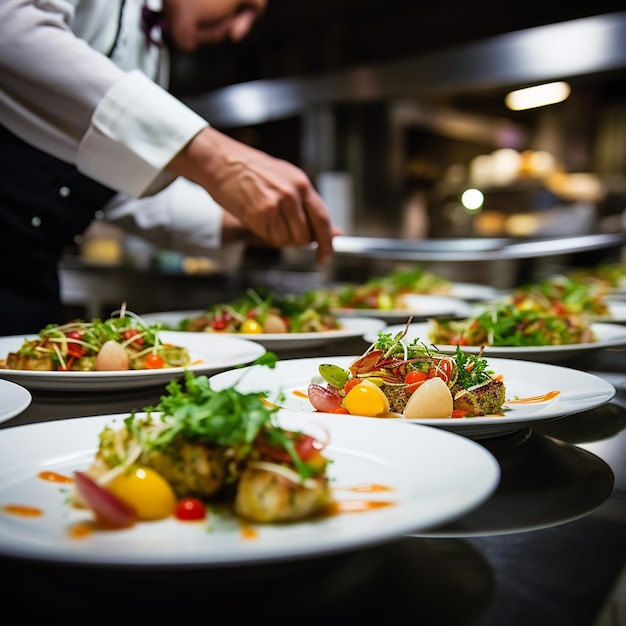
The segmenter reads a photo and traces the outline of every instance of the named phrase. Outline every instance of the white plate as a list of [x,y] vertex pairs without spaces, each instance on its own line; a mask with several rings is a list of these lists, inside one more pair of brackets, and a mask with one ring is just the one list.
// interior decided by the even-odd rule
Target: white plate
[[[561,361],[576,357],[586,353],[591,353],[605,348],[626,345],[626,328],[617,324],[601,323],[592,323],[591,328],[598,340],[591,343],[574,344],[553,346],[484,346],[484,357],[499,357],[539,361],[548,363]],[[432,344],[428,339],[431,322],[417,322],[410,325],[406,337],[409,342],[416,338],[422,340],[427,346]],[[405,325],[392,325],[387,327],[382,331],[393,335],[404,330]],[[452,352],[456,350],[456,346],[443,344],[437,344],[437,348],[443,352]],[[476,353],[480,351],[480,346],[463,346],[463,350],[468,353]],[[365,341],[372,343],[378,338],[378,331],[364,336]]]
[[352,308],[334,309],[335,314],[342,317],[348,315],[361,314],[369,317],[385,319],[401,319],[406,321],[410,317],[421,319],[437,316],[465,317],[471,315],[473,309],[469,304],[460,298],[444,296],[411,294],[403,296],[406,306],[400,309],[356,309]]
[[15,383],[5,380],[0,379],[0,422],[6,421],[14,417],[26,409],[32,401],[32,397],[29,391],[23,387]]
[[[90,517],[89,512],[72,509],[66,503],[68,487],[38,478],[39,472],[50,471],[67,476],[88,466],[93,458],[100,432],[105,425],[119,426],[125,415],[89,417],[27,425],[0,431],[0,508],[11,504],[35,507],[44,511],[44,516],[26,518],[0,513],[0,553],[21,557],[70,562],[109,564],[201,565],[220,566],[299,558],[349,550],[386,541],[457,519],[483,503],[496,489],[500,476],[499,466],[492,454],[475,442],[435,429],[399,425],[375,420],[359,423],[349,416],[305,415],[284,412],[279,415],[280,424],[287,428],[306,431],[318,436],[320,427],[328,432],[329,440],[325,453],[331,460],[330,473],[336,498],[343,500],[382,500],[394,504],[358,513],[345,513],[320,520],[281,525],[255,525],[257,537],[246,539],[237,521],[209,517],[209,523],[182,523],[170,518],[112,532],[95,532],[87,537],[71,539],[68,532],[72,525]],[[366,484],[385,486],[391,490],[369,493],[359,492],[355,487]]]
[[[84,391],[95,392],[105,390],[117,390],[166,384],[172,379],[180,377],[185,369],[190,370],[197,374],[210,374],[223,369],[250,363],[265,353],[266,349],[258,343],[230,336],[216,336],[207,334],[161,331],[160,336],[161,341],[189,348],[192,364],[184,368],[180,367],[151,370],[138,370],[103,372],[65,372],[61,371],[45,372],[22,370],[0,369],[0,378],[10,380],[30,389],[69,391]],[[26,336],[0,336],[0,358],[5,359],[9,352],[17,351],[21,346]],[[37,336],[30,335],[29,339]]]
[[[502,375],[508,400],[541,396],[556,389],[561,393],[551,400],[535,403],[506,405],[510,410],[499,417],[487,417],[432,419],[391,419],[354,417],[364,422],[383,421],[399,424],[408,423],[429,425],[441,428],[474,438],[485,437],[516,431],[538,421],[549,420],[573,414],[600,406],[609,402],[616,393],[615,387],[602,379],[584,372],[554,365],[505,359],[487,359],[492,370]],[[343,356],[339,357],[320,357],[279,361],[273,370],[263,366],[253,366],[242,368],[234,372],[224,372],[211,377],[211,383],[214,389],[221,389],[236,384],[237,389],[243,392],[265,391],[269,393],[268,399],[276,402],[286,409],[301,413],[315,412],[307,397],[307,386],[315,378],[319,379],[319,364],[330,363],[346,368],[357,357]],[[283,401],[278,400],[281,392],[286,396]]]
[[[319,332],[284,333],[263,333],[253,334],[231,333],[219,333],[220,336],[241,337],[260,343],[268,350],[300,349],[315,346],[320,346],[337,340],[360,337],[369,332],[376,332],[385,325],[384,321],[373,319],[369,317],[341,317],[342,329]],[[189,310],[144,314],[140,317],[148,324],[161,323],[173,328],[177,327],[180,322],[186,319],[200,316],[205,312],[201,310]],[[216,333],[204,333],[214,337]]]

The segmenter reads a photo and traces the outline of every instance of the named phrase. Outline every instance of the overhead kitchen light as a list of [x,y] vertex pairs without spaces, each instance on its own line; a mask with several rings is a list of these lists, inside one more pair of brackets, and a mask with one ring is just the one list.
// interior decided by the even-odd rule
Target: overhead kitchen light
[[508,93],[505,99],[505,103],[508,108],[512,110],[517,111],[540,107],[558,103],[564,101],[570,95],[571,89],[568,83],[560,81],[517,90]]

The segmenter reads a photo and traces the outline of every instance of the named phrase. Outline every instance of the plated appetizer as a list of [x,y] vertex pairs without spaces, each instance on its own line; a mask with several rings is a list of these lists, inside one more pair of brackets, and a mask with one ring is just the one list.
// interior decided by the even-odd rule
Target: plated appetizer
[[339,289],[328,293],[332,308],[339,309],[370,309],[391,310],[408,308],[404,297],[408,294],[435,295],[450,295],[452,291],[452,284],[448,279],[423,269],[414,269],[412,270],[396,270],[384,276],[372,278],[360,285],[346,285]]
[[185,371],[184,385],[172,380],[159,404],[129,415],[121,428],[106,427],[100,432],[97,452],[90,468],[75,473],[73,505],[92,509],[99,527],[120,528],[131,526],[137,522],[175,517],[181,519],[204,519],[209,507],[252,522],[281,523],[303,520],[322,513],[333,501],[327,474],[328,460],[323,456],[324,443],[310,435],[281,428],[274,417],[278,408],[265,401],[259,393],[243,394],[231,388],[213,391],[209,378]]
[[459,320],[431,319],[428,340],[437,345],[510,347],[553,346],[593,343],[596,339],[589,319],[580,315],[565,315],[557,314],[549,310],[533,307],[523,308],[513,303],[504,302],[496,304],[470,318]]
[[573,279],[595,283],[600,283],[609,293],[613,291],[623,291],[626,287],[626,264],[616,263],[602,263],[590,268],[582,268],[574,270],[569,274]]
[[253,334],[308,333],[342,329],[341,323],[330,310],[329,302],[317,292],[311,291],[300,294],[282,296],[274,295],[262,295],[250,288],[244,295],[232,302],[217,304],[199,316],[183,319],[174,330]]
[[345,413],[370,417],[403,417],[407,419],[465,417],[499,414],[503,412],[506,390],[503,382],[497,377],[481,354],[470,355],[457,348],[456,354],[444,354],[416,340],[408,343],[405,338],[409,323],[403,332],[393,335],[381,331],[377,339],[362,356],[354,360],[347,369],[331,364],[319,365],[320,382],[312,382],[308,387],[308,399],[317,411]]
[[610,309],[607,300],[608,291],[606,284],[602,281],[585,279],[573,276],[559,275],[554,275],[540,282],[523,285],[514,290],[508,300],[522,310],[530,309],[538,311],[545,311],[552,314],[564,316],[577,316],[581,315],[593,318],[610,316]]
[[91,321],[76,320],[62,325],[49,325],[40,331],[36,339],[26,339],[16,352],[10,352],[5,361],[0,361],[0,366],[4,369],[27,370],[44,372],[61,371],[79,371],[83,372],[100,371],[150,370],[174,367],[185,367],[191,363],[188,348],[160,342],[158,327],[148,325],[138,316],[123,308],[105,320],[95,319]]

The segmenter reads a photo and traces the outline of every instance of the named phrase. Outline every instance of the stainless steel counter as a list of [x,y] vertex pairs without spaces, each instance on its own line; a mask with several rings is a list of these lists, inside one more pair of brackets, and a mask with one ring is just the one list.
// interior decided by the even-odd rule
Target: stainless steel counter
[[[404,622],[441,625],[518,626],[532,624],[556,626],[617,626],[620,622],[607,620],[606,604],[621,601],[611,595],[626,564],[626,362],[624,351],[606,350],[565,364],[601,376],[617,387],[617,397],[603,407],[502,436],[479,441],[496,456],[502,471],[500,486],[487,502],[458,521],[419,535],[400,537],[395,541],[339,555],[249,567],[214,570],[197,567],[188,569],[61,566],[2,558],[0,562],[3,583],[2,604],[5,614],[68,624],[88,622],[101,615],[116,620],[166,623],[175,620],[214,619],[219,612],[238,623],[273,624],[288,620],[298,624],[357,622],[384,619],[387,624]],[[5,429],[32,422],[129,411],[157,402],[164,390],[159,387],[106,395],[35,392],[33,402],[23,413],[0,426]],[[357,355],[366,347],[362,340],[347,340],[316,350],[319,356]],[[284,353],[281,358],[315,356],[308,351]]]

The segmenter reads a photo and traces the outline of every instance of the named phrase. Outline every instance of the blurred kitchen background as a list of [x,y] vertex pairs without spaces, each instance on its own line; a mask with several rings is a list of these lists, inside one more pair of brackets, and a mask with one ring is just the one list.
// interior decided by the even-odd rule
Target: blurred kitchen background
[[[310,288],[327,281],[358,280],[387,271],[401,262],[421,262],[453,279],[506,286],[569,266],[624,260],[623,234],[626,228],[626,14],[621,3],[608,2],[557,4],[533,0],[518,4],[453,0],[426,2],[399,0],[269,0],[269,8],[243,42],[174,57],[172,91],[223,131],[251,145],[300,165],[315,183],[345,235],[364,244],[344,248],[328,268],[316,268],[311,251],[229,250],[209,258],[189,259],[168,251],[158,250],[96,224],[68,258],[64,281],[67,304],[85,302],[85,289],[91,290],[91,313],[117,298],[113,283],[97,284],[120,266],[165,277],[133,305],[135,311],[197,308],[226,297],[249,284],[274,283],[284,290]],[[445,250],[455,251],[453,240],[475,239],[489,251],[491,243],[596,235],[610,237],[554,254],[505,259],[495,269],[492,257],[457,263]],[[545,106],[515,110],[507,106],[507,93],[552,82],[563,91]],[[376,254],[371,238],[388,238],[397,243],[395,254]],[[420,242],[438,243],[437,255],[419,254]]]

